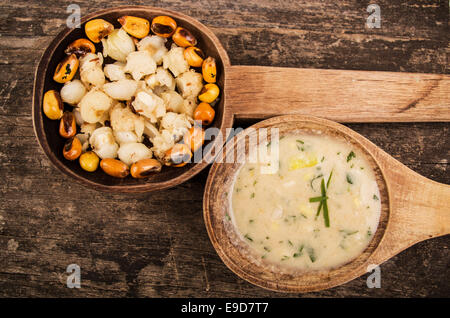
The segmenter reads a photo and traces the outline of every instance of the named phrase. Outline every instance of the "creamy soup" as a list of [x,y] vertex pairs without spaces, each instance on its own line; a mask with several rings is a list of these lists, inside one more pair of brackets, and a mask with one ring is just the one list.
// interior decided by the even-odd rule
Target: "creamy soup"
[[[229,197],[232,209],[230,217],[241,238],[250,248],[254,255],[264,261],[301,270],[326,269],[343,265],[358,256],[367,247],[377,228],[381,209],[380,195],[374,172],[360,151],[345,141],[332,137],[315,134],[302,134],[294,136],[280,137],[278,169],[269,173],[262,168],[274,163],[266,162],[245,162],[236,175]],[[266,144],[258,146],[271,148]]]

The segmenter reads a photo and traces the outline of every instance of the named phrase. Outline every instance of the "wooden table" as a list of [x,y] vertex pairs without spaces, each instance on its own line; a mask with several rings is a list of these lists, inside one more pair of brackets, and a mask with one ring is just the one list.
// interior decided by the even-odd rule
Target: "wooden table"
[[[187,183],[169,190],[147,194],[106,194],[87,189],[63,175],[52,166],[36,143],[31,121],[31,95],[35,67],[45,47],[64,25],[67,16],[66,7],[74,1],[50,0],[0,0],[0,164],[0,296],[81,297],[118,296],[173,297],[268,297],[301,296],[275,293],[258,288],[240,279],[225,267],[210,244],[202,219],[202,197],[208,169]],[[194,2],[173,0],[169,1],[134,1],[133,4],[149,4],[183,12],[201,21],[215,32],[229,54],[232,64],[413,72],[448,73],[448,1],[400,1],[376,0],[381,9],[381,29],[365,28],[368,1],[349,0],[339,1],[281,1],[261,0],[243,1],[227,0]],[[369,289],[366,285],[367,275],[339,287],[303,296],[445,296],[450,296],[449,276],[450,240],[448,236],[420,243],[381,265],[381,289]],[[365,136],[412,169],[431,179],[449,184],[450,123],[402,123],[398,124],[354,124],[348,125]],[[101,8],[128,4],[118,0],[79,0],[83,15]],[[66,267],[73,263],[81,266],[81,289],[66,288]]]

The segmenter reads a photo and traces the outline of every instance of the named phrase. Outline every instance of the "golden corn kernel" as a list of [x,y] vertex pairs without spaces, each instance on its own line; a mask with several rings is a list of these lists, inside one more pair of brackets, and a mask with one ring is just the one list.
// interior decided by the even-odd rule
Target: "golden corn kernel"
[[93,151],[89,151],[87,152],[82,154],[79,158],[79,162],[82,169],[89,172],[93,172],[97,170],[99,163],[99,158]]
[[207,103],[203,102],[201,102],[196,108],[194,112],[194,120],[197,121],[201,121],[202,125],[206,126],[210,125],[213,121],[215,116],[215,112],[213,108]]
[[184,136],[184,143],[189,146],[192,152],[194,152],[201,148],[204,142],[204,138],[205,134],[203,128],[193,126]]
[[109,158],[103,159],[101,159],[100,166],[104,172],[111,176],[119,178],[125,178],[129,173],[129,169],[127,165],[121,161],[116,159]]
[[213,103],[219,95],[220,91],[218,86],[215,84],[206,84],[202,89],[198,97],[199,100],[206,103]]
[[80,141],[77,137],[71,137],[65,144],[63,148],[63,156],[68,160],[75,160],[81,155],[82,151],[82,145]]
[[43,103],[43,111],[46,116],[50,119],[52,120],[56,120],[60,119],[63,115],[63,103],[59,93],[57,91],[53,90],[49,90],[44,94]]
[[152,20],[151,27],[152,32],[159,36],[167,38],[173,35],[173,34],[177,28],[177,24],[175,20],[170,17],[166,16],[157,16]]
[[132,16],[123,16],[118,19],[119,22],[127,33],[136,38],[141,39],[148,35],[150,31],[150,22],[147,20],[143,18]]
[[186,29],[182,27],[178,27],[175,31],[175,32],[172,36],[172,38],[175,43],[176,44],[181,47],[196,46],[197,42],[196,38],[193,36],[191,32]]
[[95,20],[88,21],[85,26],[85,32],[87,36],[91,41],[95,43],[99,43],[103,38],[107,36],[114,30],[114,26],[110,23],[102,19],[93,19]]
[[192,156],[192,152],[191,152],[189,147],[185,144],[177,144],[172,147],[172,148],[167,151],[166,151],[164,159],[163,159],[166,165],[171,166],[177,167],[181,167],[187,164],[190,160]]
[[74,137],[77,131],[76,128],[76,123],[75,116],[70,112],[64,112],[60,122],[59,131],[60,135],[65,138],[69,138]]
[[184,50],[184,57],[188,64],[192,67],[201,67],[203,63],[204,59],[204,55],[200,48],[194,47],[189,47]]
[[202,72],[204,80],[209,83],[215,83],[216,81],[216,74],[217,74],[215,58],[209,57],[203,61],[202,68]]
[[81,57],[88,53],[95,53],[96,51],[95,45],[90,41],[88,39],[80,38],[82,39],[78,39],[73,42],[66,48],[65,53],[69,55],[74,54],[78,57]]
[[66,56],[58,65],[55,70],[54,76],[53,78],[56,82],[60,83],[64,83],[69,81],[72,80],[76,73],[78,69],[79,64],[79,60],[75,54],[71,54],[71,55]]
[[161,163],[158,161],[154,159],[143,159],[138,161],[132,165],[130,170],[132,177],[137,178],[144,178],[148,177],[154,173],[159,172],[161,171],[162,167]]

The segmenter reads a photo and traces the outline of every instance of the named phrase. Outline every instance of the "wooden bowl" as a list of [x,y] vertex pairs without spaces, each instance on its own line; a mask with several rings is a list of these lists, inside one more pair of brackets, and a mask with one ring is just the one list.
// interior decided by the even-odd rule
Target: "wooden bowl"
[[232,271],[242,278],[254,284],[267,289],[285,292],[299,292],[316,291],[342,284],[367,272],[370,264],[378,265],[411,245],[423,240],[450,233],[450,186],[434,182],[417,174],[387,154],[368,140],[345,126],[323,119],[312,117],[291,115],[276,117],[260,122],[244,131],[227,143],[225,149],[225,155],[231,152],[243,155],[249,152],[247,138],[256,132],[252,129],[267,128],[278,128],[280,136],[315,130],[334,137],[345,140],[363,153],[374,171],[380,191],[381,207],[381,215],[377,230],[365,251],[349,263],[331,270],[300,272],[276,267],[253,256],[248,246],[237,234],[233,224],[229,221],[230,209],[228,195],[232,188],[234,176],[243,163],[214,163],[210,171],[205,190],[203,203],[205,224],[212,244],[223,261]]
[[[163,167],[163,171],[147,179],[134,179],[130,177],[123,179],[111,177],[99,169],[94,173],[85,172],[79,165],[78,161],[71,162],[65,159],[62,154],[62,150],[65,140],[58,133],[59,121],[51,121],[43,114],[42,107],[43,94],[50,89],[60,90],[62,85],[53,81],[53,73],[58,63],[65,55],[64,51],[68,44],[79,38],[85,38],[84,25],[87,21],[96,18],[101,18],[112,23],[117,27],[121,26],[116,20],[123,15],[131,15],[146,18],[151,21],[153,17],[160,15],[168,15],[175,19],[178,25],[186,28],[192,32],[198,41],[198,45],[206,55],[215,57],[218,68],[217,84],[222,90],[219,103],[215,107],[216,115],[212,127],[222,128],[231,126],[231,116],[225,116],[225,66],[230,64],[227,54],[214,34],[199,22],[185,15],[167,10],[157,8],[140,6],[130,6],[124,7],[107,9],[90,14],[81,19],[81,28],[75,29],[66,28],[58,34],[45,51],[39,63],[35,77],[33,97],[33,121],[35,133],[40,145],[52,163],[61,171],[86,185],[99,190],[119,192],[145,192],[167,188],[182,183],[202,170],[208,164],[204,160],[199,163],[191,163],[181,168]],[[102,51],[100,43],[96,50]]]

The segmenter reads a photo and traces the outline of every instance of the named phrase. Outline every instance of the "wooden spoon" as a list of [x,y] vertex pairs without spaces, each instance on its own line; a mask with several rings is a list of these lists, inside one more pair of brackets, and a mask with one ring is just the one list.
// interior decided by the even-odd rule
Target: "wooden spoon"
[[244,153],[249,153],[245,143],[246,137],[254,132],[250,128],[279,128],[280,137],[298,131],[320,130],[324,134],[344,139],[360,150],[374,170],[380,191],[382,208],[379,226],[370,244],[362,254],[352,261],[340,267],[327,271],[291,272],[281,271],[252,257],[247,246],[238,236],[227,216],[230,211],[228,196],[233,181],[233,177],[243,163],[214,163],[210,171],[205,190],[203,203],[205,224],[212,243],[217,252],[226,265],[240,277],[258,286],[272,290],[287,292],[299,292],[316,291],[333,287],[349,281],[366,273],[370,264],[378,265],[382,263],[415,243],[450,233],[450,186],[432,181],[416,173],[393,158],[370,141],[347,127],[325,119],[296,115],[289,115],[272,118],[258,123],[238,135],[227,143],[225,153],[245,149]]

